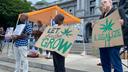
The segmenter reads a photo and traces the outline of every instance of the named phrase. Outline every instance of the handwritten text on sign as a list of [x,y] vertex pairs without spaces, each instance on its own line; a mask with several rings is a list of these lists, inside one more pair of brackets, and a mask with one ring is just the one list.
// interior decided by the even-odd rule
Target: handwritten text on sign
[[55,51],[63,56],[66,56],[70,50],[73,43],[78,33],[78,30],[75,29],[71,27],[67,27],[66,25],[66,27],[62,26],[58,27],[47,27],[45,31],[36,43],[36,45],[35,46],[46,50]]

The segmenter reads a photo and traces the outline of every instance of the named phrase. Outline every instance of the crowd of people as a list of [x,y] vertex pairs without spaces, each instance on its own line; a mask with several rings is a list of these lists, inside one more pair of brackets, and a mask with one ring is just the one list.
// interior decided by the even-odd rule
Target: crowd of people
[[[52,55],[54,67],[54,72],[66,72],[65,67],[65,57],[53,51],[45,51],[39,48],[37,48],[33,46],[30,47],[31,49],[28,55],[28,50],[29,43],[27,42],[31,41],[31,37],[32,39],[33,45],[39,38],[47,26],[48,25],[43,25],[41,21],[38,21],[36,25],[37,25],[36,28],[32,28],[34,27],[28,20],[28,15],[25,13],[21,14],[21,15],[19,19],[19,23],[17,24],[25,24],[25,27],[21,35],[12,35],[11,38],[13,40],[14,44],[14,49],[16,64],[15,68],[15,72],[20,72],[21,62],[23,62],[23,72],[28,72],[29,66],[27,57],[38,57],[40,53],[45,53],[45,57],[47,58],[51,58]],[[123,72],[122,64],[120,56],[120,48],[123,46],[115,46],[111,47],[107,47],[99,48],[100,54],[101,65],[103,69],[104,72],[111,72],[112,67],[114,68],[114,72]],[[128,29],[127,27],[128,21],[124,12],[124,6],[126,1],[124,0],[120,0],[118,9],[121,19],[119,21],[122,27],[123,35],[125,46],[127,46],[128,44],[128,37],[127,33]],[[116,10],[113,6],[112,4],[112,0],[101,0],[100,9],[102,14],[99,18],[101,19],[106,17],[112,13]],[[53,22],[56,23],[52,25],[54,26],[59,26],[63,25],[64,17],[62,14],[59,14],[54,17]],[[2,26],[0,26],[0,43],[3,38],[5,33]],[[95,26],[92,22],[92,30],[94,26]],[[2,51],[1,48],[0,51]]]

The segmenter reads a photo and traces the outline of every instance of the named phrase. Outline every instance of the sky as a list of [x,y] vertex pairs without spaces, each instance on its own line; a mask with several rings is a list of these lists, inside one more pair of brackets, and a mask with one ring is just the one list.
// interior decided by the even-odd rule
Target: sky
[[[40,0],[27,0],[30,1],[34,4],[39,1],[42,1]],[[45,1],[51,2],[58,1],[56,0],[47,0]]]

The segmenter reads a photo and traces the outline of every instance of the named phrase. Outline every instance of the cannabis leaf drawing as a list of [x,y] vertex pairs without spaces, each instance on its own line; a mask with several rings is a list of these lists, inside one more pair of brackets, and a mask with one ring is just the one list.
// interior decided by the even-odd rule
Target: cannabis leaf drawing
[[69,28],[65,28],[64,31],[61,31],[62,34],[67,36],[68,37],[72,35],[71,32],[72,32]]
[[106,34],[105,45],[106,47],[107,45],[110,46],[110,39],[111,41],[110,32],[112,29],[113,31],[112,27],[114,24],[113,20],[111,18],[110,22],[107,17],[106,20],[105,24],[103,24],[99,25],[103,27],[99,29],[103,31],[102,32]]

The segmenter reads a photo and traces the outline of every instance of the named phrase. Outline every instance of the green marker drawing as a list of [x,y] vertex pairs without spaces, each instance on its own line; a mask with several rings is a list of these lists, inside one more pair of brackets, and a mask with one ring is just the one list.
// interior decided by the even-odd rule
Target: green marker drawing
[[61,31],[62,35],[66,35],[68,37],[72,35],[71,32],[72,32],[69,28],[65,28],[64,31]]
[[114,30],[112,28],[112,27],[114,24],[113,20],[111,18],[110,22],[107,17],[106,20],[105,24],[103,24],[99,25],[103,27],[99,29],[102,30],[103,34],[104,32],[106,36],[105,41],[105,47],[108,46],[110,46],[111,37],[110,36],[110,31]]

